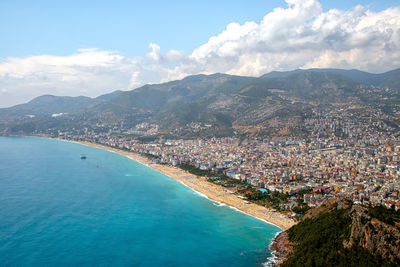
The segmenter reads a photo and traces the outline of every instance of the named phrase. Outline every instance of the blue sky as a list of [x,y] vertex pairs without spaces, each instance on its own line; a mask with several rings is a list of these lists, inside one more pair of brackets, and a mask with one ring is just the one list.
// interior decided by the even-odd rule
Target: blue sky
[[377,73],[400,68],[400,0],[341,0],[337,1],[317,0],[244,0],[162,1],[89,1],[0,0],[0,108],[26,102],[35,97],[45,94],[78,96],[84,95],[93,97],[116,90],[132,90],[147,83],[160,83],[200,73],[208,74],[218,72],[235,75],[258,76],[271,71],[283,71],[301,68],[330,68],[357,69]]
[[[174,49],[189,52],[203,43],[207,42],[208,38],[219,33],[231,22],[243,23],[248,20],[259,22],[265,14],[280,6],[286,7],[285,1],[273,0],[226,0],[180,1],[176,0],[164,1],[159,0],[151,1],[54,1],[32,0],[28,1],[10,0],[1,0],[0,5],[0,33],[2,37],[0,44],[0,57],[14,57],[45,54],[67,55],[81,48],[96,48],[119,51],[127,56],[142,55],[148,51],[149,42],[157,43],[163,51]],[[378,1],[362,0],[351,0],[329,1],[321,1],[324,11],[332,8],[345,9],[350,9],[356,5],[361,4],[376,11],[400,4],[400,0],[382,0]]]

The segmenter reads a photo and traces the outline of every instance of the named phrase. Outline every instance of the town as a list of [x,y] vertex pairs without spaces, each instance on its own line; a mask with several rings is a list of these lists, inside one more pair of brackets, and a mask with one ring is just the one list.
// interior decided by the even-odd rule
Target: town
[[[87,141],[134,152],[151,157],[155,163],[167,164],[179,167],[190,166],[208,176],[210,181],[227,187],[231,191],[241,195],[254,202],[274,208],[289,214],[304,213],[308,208],[317,206],[325,200],[334,197],[345,198],[366,205],[383,205],[389,208],[400,209],[399,177],[400,173],[400,142],[391,132],[391,127],[382,122],[368,120],[364,123],[359,121],[355,122],[344,112],[320,114],[305,122],[311,135],[306,138],[243,138],[231,137],[186,139],[150,139],[144,142],[129,135],[115,135],[116,127],[106,132],[101,132],[87,129],[78,133],[57,131],[57,137],[70,140]],[[154,133],[158,131],[158,125],[142,123],[129,132]],[[375,114],[375,119],[384,114]]]

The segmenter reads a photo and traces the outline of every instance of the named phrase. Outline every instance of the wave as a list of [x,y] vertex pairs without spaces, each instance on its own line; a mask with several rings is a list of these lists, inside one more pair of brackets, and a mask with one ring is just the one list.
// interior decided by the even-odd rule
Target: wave
[[276,256],[277,251],[275,250],[271,250],[272,243],[275,242],[276,237],[282,232],[277,232],[279,233],[276,233],[272,240],[272,241],[269,247],[268,248],[271,252],[271,256],[267,258],[268,261],[262,264],[262,265],[266,267],[273,267],[276,262],[277,264],[278,256]]
[[275,251],[271,251],[271,256],[266,259],[269,261],[262,263],[262,266],[269,267],[275,266],[274,265],[276,262],[277,264],[278,256],[277,258],[276,253]]
[[213,201],[213,205],[220,207],[223,206],[228,206],[225,204],[217,201]]

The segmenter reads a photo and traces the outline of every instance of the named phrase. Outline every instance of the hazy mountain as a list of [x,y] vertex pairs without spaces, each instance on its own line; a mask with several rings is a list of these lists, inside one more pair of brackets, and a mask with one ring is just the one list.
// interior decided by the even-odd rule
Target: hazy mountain
[[97,103],[111,100],[117,97],[123,93],[123,91],[119,90],[115,90],[117,91],[114,91],[110,93],[102,95],[99,96],[94,99],[94,103]]
[[45,95],[35,98],[27,103],[18,105],[12,107],[0,109],[0,120],[5,120],[9,121],[14,120],[19,121],[28,118],[38,118],[49,117],[55,114],[74,114],[92,106],[111,100],[120,95],[123,91],[114,91],[114,92],[100,96],[96,98],[92,98],[83,96],[74,97],[66,96]]
[[321,73],[325,73],[336,74],[347,78],[355,82],[363,84],[378,86],[383,86],[387,83],[399,84],[400,78],[400,69],[398,69],[379,74],[370,73],[354,69],[349,70],[339,69],[311,69],[303,70],[299,69],[299,70],[290,71],[286,72],[277,72],[275,71],[264,75],[261,77],[268,78],[274,78],[287,77],[293,75],[293,74],[314,72]]

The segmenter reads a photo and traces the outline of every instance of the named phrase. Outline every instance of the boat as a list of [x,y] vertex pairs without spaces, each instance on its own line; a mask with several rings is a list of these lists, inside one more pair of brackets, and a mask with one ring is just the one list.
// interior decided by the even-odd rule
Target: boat
[[82,154],[81,157],[81,159],[86,159],[87,158],[86,155]]

